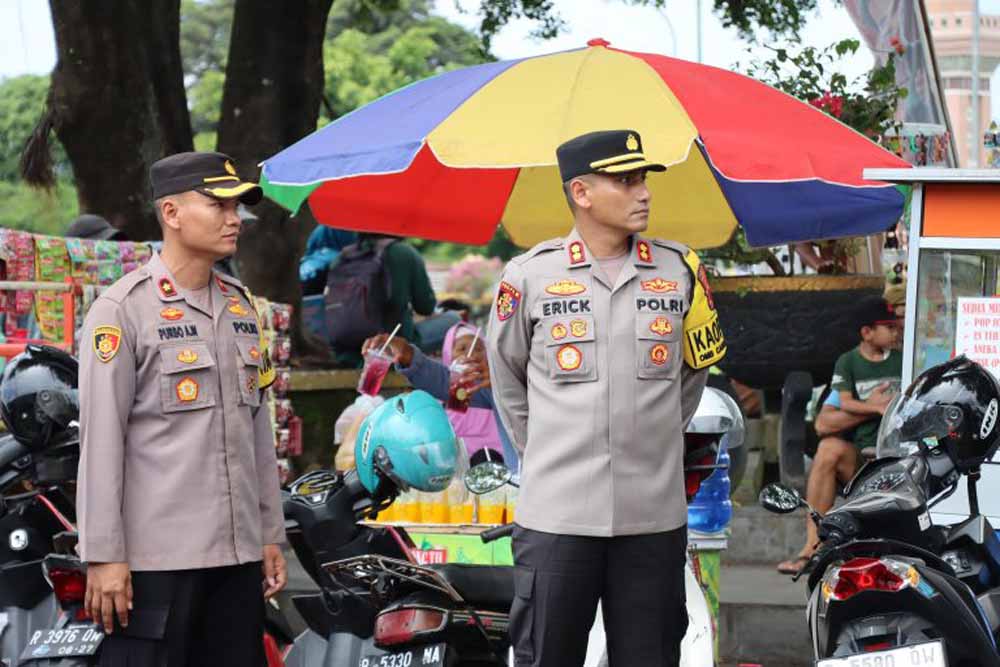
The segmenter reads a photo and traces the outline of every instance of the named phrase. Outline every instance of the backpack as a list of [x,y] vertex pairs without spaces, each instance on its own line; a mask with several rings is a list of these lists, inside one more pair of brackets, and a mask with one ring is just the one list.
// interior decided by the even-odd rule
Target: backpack
[[337,349],[358,351],[366,339],[384,331],[391,292],[391,277],[385,267],[385,255],[387,248],[399,239],[380,239],[373,242],[360,242],[346,246],[328,270],[324,299],[325,320],[329,343]]

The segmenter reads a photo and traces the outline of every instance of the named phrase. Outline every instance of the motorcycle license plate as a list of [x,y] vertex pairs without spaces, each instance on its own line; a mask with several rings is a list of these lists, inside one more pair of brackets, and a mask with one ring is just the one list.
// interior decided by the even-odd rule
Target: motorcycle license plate
[[25,661],[66,657],[74,657],[91,656],[96,653],[104,637],[104,633],[96,626],[92,624],[69,625],[60,629],[35,630],[30,637],[27,645],[21,655],[20,660]]
[[817,667],[947,667],[943,643],[939,641],[929,642],[892,649],[867,653],[841,658],[829,658],[818,661]]
[[444,667],[446,654],[446,644],[441,644],[422,646],[394,653],[376,656],[368,656],[361,658],[358,667]]

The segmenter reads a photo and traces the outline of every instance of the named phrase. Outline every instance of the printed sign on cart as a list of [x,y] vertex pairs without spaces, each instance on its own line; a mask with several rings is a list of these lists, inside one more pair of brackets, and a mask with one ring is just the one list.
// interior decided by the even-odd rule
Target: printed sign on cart
[[980,364],[996,376],[1000,378],[1000,298],[970,298],[958,298],[958,310],[956,323],[955,344],[956,355],[963,354]]

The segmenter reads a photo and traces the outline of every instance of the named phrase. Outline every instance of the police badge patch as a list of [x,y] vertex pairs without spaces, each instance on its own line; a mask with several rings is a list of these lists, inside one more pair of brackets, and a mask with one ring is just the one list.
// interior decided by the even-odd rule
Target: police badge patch
[[504,321],[512,316],[516,310],[521,300],[521,295],[519,291],[507,282],[503,281],[500,284],[496,304],[497,314],[500,321]]
[[95,327],[93,334],[93,343],[95,352],[98,359],[102,362],[106,363],[112,360],[117,353],[120,347],[121,337],[121,329],[115,326],[107,325]]

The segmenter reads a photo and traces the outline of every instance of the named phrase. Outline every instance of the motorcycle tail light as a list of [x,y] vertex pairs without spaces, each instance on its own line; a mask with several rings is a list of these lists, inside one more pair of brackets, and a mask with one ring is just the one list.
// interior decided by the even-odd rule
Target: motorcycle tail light
[[425,608],[403,608],[384,612],[377,617],[374,632],[374,638],[377,645],[384,646],[402,644],[412,641],[417,635],[439,631],[443,628],[446,622],[446,617],[443,611]]
[[908,587],[917,587],[920,582],[920,575],[912,565],[887,558],[880,559],[872,558],[855,558],[829,570],[822,583],[822,593],[824,602],[846,600],[861,592],[870,591],[896,592]]
[[86,575],[82,571],[63,568],[49,568],[46,573],[47,577],[60,604],[64,608],[73,605],[78,605],[84,602],[86,587]]

